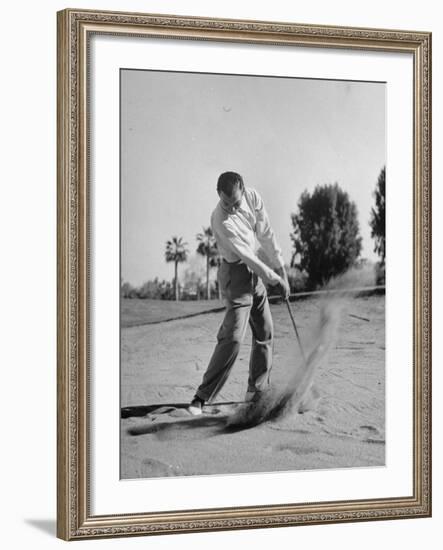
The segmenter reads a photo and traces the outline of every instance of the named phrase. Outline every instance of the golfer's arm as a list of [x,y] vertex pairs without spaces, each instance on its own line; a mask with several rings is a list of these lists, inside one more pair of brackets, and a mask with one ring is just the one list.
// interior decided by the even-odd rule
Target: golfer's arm
[[235,236],[229,236],[227,240],[232,251],[255,273],[267,284],[274,285],[281,282],[281,278],[277,273],[258,258],[249,247],[245,245]]
[[[281,249],[278,244],[261,197],[256,192],[256,214],[257,218],[256,225],[256,232],[257,238],[273,266],[277,269],[284,268],[284,262]],[[280,272],[279,275],[283,276]]]
[[279,268],[274,269],[276,270],[274,271],[283,279],[287,281],[288,281],[288,278],[285,267],[283,266]]

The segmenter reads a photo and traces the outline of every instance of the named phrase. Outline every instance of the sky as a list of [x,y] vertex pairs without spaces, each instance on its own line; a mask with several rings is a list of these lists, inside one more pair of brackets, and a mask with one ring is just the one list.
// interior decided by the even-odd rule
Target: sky
[[[154,277],[172,280],[175,267],[164,260],[165,242],[173,236],[183,237],[193,257],[197,246],[196,234],[209,225],[210,216],[218,201],[216,185],[219,174],[230,169],[241,174],[246,186],[255,188],[261,195],[286,262],[290,263],[293,247],[289,236],[292,230],[291,213],[295,213],[300,195],[305,190],[312,192],[316,186],[337,182],[357,205],[363,247],[361,257],[376,260],[370,233],[369,220],[377,178],[386,161],[385,112],[385,84],[381,83],[271,77],[132,70],[121,70],[121,278],[137,286]],[[204,259],[197,256],[178,269],[184,273],[186,269],[204,270]]]

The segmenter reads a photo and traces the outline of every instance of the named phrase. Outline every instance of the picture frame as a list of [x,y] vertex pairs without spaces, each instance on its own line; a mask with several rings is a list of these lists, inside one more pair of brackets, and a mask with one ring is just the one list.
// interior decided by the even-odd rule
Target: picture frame
[[[65,540],[258,528],[375,520],[427,517],[431,516],[431,34],[427,32],[306,25],[293,23],[219,19],[171,15],[129,13],[68,9],[57,13],[58,37],[58,70],[57,237],[58,272],[57,307],[58,316],[57,367],[57,536]],[[412,232],[402,237],[410,254],[412,329],[410,335],[401,335],[410,339],[412,403],[412,458],[409,476],[412,489],[410,493],[368,498],[288,500],[276,503],[263,496],[262,501],[246,506],[232,505],[165,509],[153,503],[151,511],[140,509],[134,512],[94,513],[91,503],[94,498],[92,483],[98,465],[91,458],[90,450],[96,424],[91,421],[91,412],[98,389],[93,376],[91,358],[94,354],[94,324],[97,318],[92,308],[91,272],[97,259],[97,250],[91,244],[97,205],[91,187],[93,172],[89,153],[96,145],[92,140],[91,84],[96,66],[91,61],[91,42],[94,36],[119,37],[140,41],[148,39],[162,43],[168,40],[191,41],[204,45],[247,44],[253,48],[261,46],[317,49],[320,53],[332,50],[351,52],[356,55],[375,52],[380,56],[398,53],[408,55],[412,65],[413,133],[411,143],[412,189],[411,222]]]

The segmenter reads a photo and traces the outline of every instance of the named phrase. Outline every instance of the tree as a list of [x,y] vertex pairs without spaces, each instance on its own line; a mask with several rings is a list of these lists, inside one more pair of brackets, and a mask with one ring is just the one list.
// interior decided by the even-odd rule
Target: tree
[[211,228],[208,227],[203,229],[202,233],[197,234],[197,239],[199,243],[197,249],[197,253],[205,257],[206,259],[206,295],[207,299],[210,299],[210,283],[209,276],[211,267],[215,267],[219,264],[218,259],[219,256],[217,244]]
[[174,236],[172,239],[167,241],[166,246],[165,256],[166,262],[174,262],[174,288],[175,300],[178,301],[179,299],[178,282],[178,264],[186,261],[188,255],[188,251],[186,247],[187,243],[183,242],[182,238]]
[[361,240],[357,216],[357,209],[355,203],[350,201],[348,194],[336,183],[316,187],[311,196],[306,190],[302,193],[298,205],[298,213],[291,215],[294,232],[290,235],[295,249],[292,260],[291,265],[307,273],[308,279],[307,283],[310,288],[316,288],[325,284],[332,277],[344,272],[355,263],[361,251]]
[[125,282],[121,281],[121,297],[124,298],[133,298],[137,297],[137,292],[135,288],[128,282]]
[[386,171],[384,166],[379,175],[375,190],[373,194],[375,199],[375,206],[371,210],[371,216],[369,224],[371,228],[371,237],[375,239],[374,250],[381,258],[381,265],[384,266],[385,262],[385,181]]

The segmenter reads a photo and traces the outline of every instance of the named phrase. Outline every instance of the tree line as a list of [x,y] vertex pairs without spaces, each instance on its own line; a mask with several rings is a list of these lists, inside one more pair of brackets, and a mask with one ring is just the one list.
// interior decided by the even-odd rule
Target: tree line
[[[290,235],[293,245],[293,252],[290,265],[287,269],[291,293],[320,288],[332,278],[359,264],[362,244],[359,228],[357,207],[346,192],[335,183],[316,186],[311,195],[307,190],[302,193],[297,205],[297,212],[291,215],[292,231]],[[215,281],[215,287],[211,287],[210,280],[211,270],[219,266],[221,261],[216,241],[210,227],[206,227],[196,235],[197,244],[196,253],[205,258],[206,276],[205,281],[198,280],[194,282],[192,291],[183,292],[179,284],[179,265],[187,261],[190,253],[189,246],[182,237],[174,236],[165,243],[165,261],[174,265],[174,276],[172,282],[155,278],[136,288],[126,282],[121,285],[122,296],[127,298],[188,299],[211,298],[214,294],[220,298],[220,289]],[[370,215],[371,236],[374,240],[374,250],[380,259],[376,266],[378,284],[384,284],[385,252],[385,188],[386,170],[384,166],[378,177],[373,195],[375,200]]]

